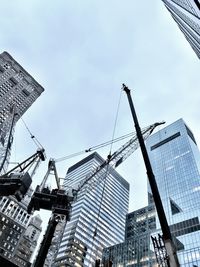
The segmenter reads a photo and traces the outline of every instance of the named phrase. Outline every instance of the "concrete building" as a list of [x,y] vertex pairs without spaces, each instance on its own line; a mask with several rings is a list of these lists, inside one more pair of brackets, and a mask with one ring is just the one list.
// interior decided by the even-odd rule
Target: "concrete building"
[[[194,266],[200,266],[200,153],[196,141],[192,132],[182,119],[181,119],[153,134],[149,137],[146,143],[147,149],[155,176],[162,201],[166,215],[168,223],[173,234],[176,238],[176,242],[179,250],[178,252],[178,256],[181,266],[193,267]],[[156,221],[156,226],[157,230],[161,229],[157,218]],[[151,191],[149,188],[149,196],[151,196]]]
[[[44,90],[35,80],[11,55],[6,52],[0,53],[0,173],[1,175],[5,173],[7,169],[10,156],[14,130],[16,123],[27,110],[31,106]],[[12,261],[19,266],[26,266],[27,262],[21,259],[18,261],[16,254],[22,237],[29,224],[30,216],[26,211],[27,206],[32,192],[31,188],[27,193],[24,199],[20,202],[17,201],[15,197],[0,197],[0,223],[1,227],[0,234],[0,256],[4,257],[9,260]]]
[[[94,177],[89,187],[86,186],[78,195],[78,199],[72,204],[71,219],[66,225],[59,247],[55,262],[53,266],[93,266],[96,259],[101,258],[102,254],[103,248],[110,246],[123,241],[124,237],[125,219],[128,209],[129,189],[129,185],[113,168],[108,167],[103,175],[101,173],[102,183],[96,182]],[[83,180],[87,176],[98,166],[105,161],[97,153],[93,153],[68,169],[64,184],[66,191],[71,188],[76,188]]]
[[38,238],[42,230],[41,225],[42,221],[39,215],[33,217],[27,213],[27,206],[30,200],[33,190],[30,188],[24,199],[20,203],[13,197],[2,197],[0,200],[0,256],[6,259],[20,267],[26,267],[30,266],[30,261],[36,247]]
[[32,190],[29,190],[25,200],[21,202],[19,202],[13,197],[1,197],[0,202],[0,255],[1,255],[8,259],[12,261],[18,247],[20,240],[22,237],[25,231],[28,226],[30,220],[30,216],[26,211],[28,200],[30,200]]
[[178,25],[180,29],[183,33],[193,49],[199,58],[200,58],[200,1],[198,0],[162,0],[173,18]]
[[38,239],[41,233],[42,229],[41,225],[42,223],[42,221],[39,215],[37,215],[32,217],[27,227],[20,240],[12,260],[13,261],[20,267],[27,266],[31,265],[30,262],[37,245]]
[[40,95],[44,90],[42,86],[18,63],[13,57],[6,52],[0,53],[0,174],[4,174],[7,168],[10,155],[13,138],[14,127],[16,123],[19,119],[35,101]]

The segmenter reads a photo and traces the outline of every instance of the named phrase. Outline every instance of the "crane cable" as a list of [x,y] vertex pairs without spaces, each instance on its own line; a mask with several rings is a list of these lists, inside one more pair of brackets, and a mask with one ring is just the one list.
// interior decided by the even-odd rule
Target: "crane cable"
[[104,147],[108,145],[111,145],[109,155],[111,155],[111,154],[113,143],[120,141],[126,138],[131,137],[134,133],[132,132],[128,134],[122,136],[114,139],[114,137],[116,129],[117,121],[119,112],[120,104],[121,100],[122,90],[121,90],[117,107],[116,117],[115,118],[114,127],[112,135],[112,139],[109,141],[104,142],[98,145],[96,145],[94,146],[79,152],[71,154],[70,155],[55,159],[55,162],[57,162],[69,159],[73,157],[78,156],[84,153],[92,152],[93,151]]
[[[118,102],[116,114],[114,124],[113,130],[112,137],[111,141],[108,141],[100,145],[98,145],[94,147],[93,148],[100,148],[102,147],[110,144],[110,149],[109,153],[107,157],[107,161],[109,162],[110,158],[111,160],[112,153],[112,149],[113,143],[117,142],[118,141],[122,140],[135,134],[134,132],[133,134],[133,132],[123,136],[119,137],[115,139],[114,138],[115,133],[116,129],[117,122],[119,113],[120,103],[121,103],[122,89],[120,92],[119,100]],[[107,169],[106,167],[105,178],[106,180],[107,173]],[[88,151],[87,149],[86,152],[91,152],[92,150],[92,148]],[[107,167],[110,164],[108,163]]]
[[[106,173],[105,171],[104,175],[105,180],[104,178],[103,181],[104,182],[100,198],[100,204],[99,204],[97,216],[95,224],[96,224],[95,229],[94,228],[91,244],[91,250],[92,250],[94,246],[94,242],[97,235],[98,225],[99,220],[102,206],[103,200],[102,202],[103,198],[105,189],[106,179],[107,175],[109,171],[108,168],[109,167],[107,164],[106,169]],[[93,258],[92,257],[92,252],[89,256],[89,259]],[[96,249],[95,250],[96,252]]]
[[93,146],[87,149],[83,150],[79,152],[74,153],[60,158],[55,159],[55,162],[63,161],[74,157],[77,156],[81,155],[85,153],[91,152],[98,149],[102,148],[111,144],[112,142],[112,144],[123,140],[132,136],[136,133],[132,132],[130,133],[129,133],[114,139],[109,141],[104,142],[98,145]]
[[116,129],[117,122],[119,113],[120,104],[121,102],[122,90],[120,90],[119,102],[118,100],[118,102],[116,115],[114,125],[112,136],[111,142],[112,141],[111,143],[109,155],[111,155],[112,148],[113,144],[114,137]]
[[31,137],[31,138],[37,147],[41,149],[42,147],[43,149],[43,147],[36,137],[34,136],[30,130],[22,117],[21,118],[21,119],[25,127],[29,133]]
[[[103,202],[104,195],[106,186],[107,178],[108,173],[109,175],[109,164],[107,164],[106,169],[105,175],[103,180],[104,180],[103,186],[100,198],[100,204],[98,210],[96,222],[96,225],[93,236],[93,243],[96,236],[97,236],[98,224],[100,216],[102,206]],[[111,156],[113,143],[114,143],[114,137],[116,129],[116,128],[118,117],[120,105],[121,99],[122,91],[121,89],[119,99],[117,107],[117,110],[115,118],[114,126],[113,130],[112,137],[110,145],[110,150],[108,155],[107,157],[108,161]]]

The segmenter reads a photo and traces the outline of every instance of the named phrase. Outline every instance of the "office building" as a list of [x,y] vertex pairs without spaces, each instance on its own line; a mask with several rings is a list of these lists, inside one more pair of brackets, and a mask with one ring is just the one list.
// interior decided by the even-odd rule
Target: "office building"
[[35,101],[40,95],[44,90],[32,76],[17,62],[13,58],[13,57],[6,52],[0,53],[0,174],[4,174],[7,168],[10,155],[13,138],[14,127],[16,123],[19,119]]
[[41,233],[42,229],[41,225],[42,223],[42,221],[39,215],[35,215],[37,216],[33,216],[30,221],[27,228],[25,230],[21,239],[20,240],[12,260],[14,262],[20,267],[22,267],[27,266],[25,267],[31,266],[31,263],[30,262],[37,245],[38,239]]
[[[166,215],[168,223],[173,234],[176,238],[176,242],[178,247],[178,256],[181,266],[200,266],[200,182],[200,153],[196,141],[192,132],[182,119],[181,119],[153,134],[149,137],[146,143],[147,149],[155,176],[162,201]],[[160,228],[158,218],[156,222],[158,231]],[[151,200],[151,191],[149,188],[149,195]]]
[[200,58],[200,1],[198,0],[162,0],[173,18],[178,25],[180,29],[183,33],[193,49],[199,58]]
[[0,255],[1,255],[11,261],[12,261],[18,247],[20,240],[22,237],[29,223],[30,217],[30,215],[26,212],[28,201],[29,201],[31,196],[32,190],[30,189],[22,202],[18,202],[15,197],[1,197],[0,200]]
[[[103,175],[102,173],[97,177],[104,180],[101,182],[96,181],[97,176],[93,177],[89,187],[86,185],[82,191],[78,195],[78,199],[72,204],[71,219],[66,225],[59,247],[55,262],[53,266],[93,266],[96,259],[101,258],[102,254],[103,248],[122,242],[124,238],[125,220],[128,209],[129,191],[129,184],[111,167],[107,167]],[[90,175],[96,168],[105,161],[95,152],[69,168],[64,182],[64,186],[67,192],[71,188],[77,188],[86,176]]]
[[150,205],[130,213],[126,217],[125,238],[124,242],[104,249],[101,262],[102,266],[107,266],[109,262],[112,262],[112,267],[119,267],[117,266],[123,267],[127,266],[136,267],[148,267],[146,266],[156,267],[157,265],[154,252],[150,246],[151,238],[151,234],[155,231],[156,227],[156,213],[154,204],[150,204]]
[[[40,95],[44,90],[26,70],[10,55],[6,52],[0,53],[0,174],[4,174],[7,169],[11,151],[14,131],[16,123],[21,117]],[[20,241],[29,223],[30,216],[26,211],[27,205],[30,199],[32,190],[30,189],[27,193],[24,199],[20,202],[17,201],[15,197],[0,197],[0,222],[1,226],[0,243],[0,256],[12,261],[20,266],[25,266],[26,262],[21,259],[18,262],[16,254]]]

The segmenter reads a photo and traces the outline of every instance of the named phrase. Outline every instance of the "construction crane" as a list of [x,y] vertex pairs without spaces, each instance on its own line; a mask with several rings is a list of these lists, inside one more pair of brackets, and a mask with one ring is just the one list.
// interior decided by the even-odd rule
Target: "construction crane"
[[[27,129],[31,135],[31,137],[36,144],[38,148],[37,152],[32,155],[4,174],[4,166],[7,161],[7,158],[10,153],[13,140],[13,136],[14,126],[19,116],[17,112],[15,104],[11,103],[10,106],[10,113],[5,116],[8,120],[5,120],[3,128],[6,129],[1,130],[0,143],[6,143],[4,154],[0,167],[0,196],[5,196],[14,195],[18,201],[21,201],[24,196],[28,190],[32,182],[32,177],[34,174],[41,161],[44,161],[46,157],[44,152],[46,151],[44,149],[38,141],[39,140],[34,140],[36,138],[31,133],[24,121],[23,121]],[[7,130],[6,128],[7,124],[10,125],[7,138],[5,138]],[[31,175],[27,172],[32,168]]]
[[[4,174],[0,176],[0,196],[5,196],[14,195],[18,201],[21,201],[24,196],[28,190],[32,182],[32,177],[35,172],[36,168],[39,166],[40,162],[45,160],[45,158],[44,149],[38,149],[36,153],[35,153],[31,156]],[[30,175],[28,172],[32,167],[32,171]]]
[[163,205],[161,199],[157,184],[153,171],[144,141],[144,137],[140,128],[135,109],[133,103],[131,95],[130,90],[125,84],[122,84],[122,89],[126,92],[131,111],[131,112],[135,126],[136,131],[138,140],[141,150],[145,165],[149,183],[152,193],[160,224],[163,235],[163,238],[164,244],[166,248],[168,258],[167,262],[167,266],[172,267],[178,267],[180,266],[177,255],[176,248],[174,244],[170,230],[165,213]]
[[[59,221],[63,220],[63,215],[66,221],[70,221],[70,216],[71,206],[78,196],[78,193],[82,190],[89,187],[90,188],[96,185],[101,182],[105,178],[105,174],[111,167],[116,168],[126,159],[139,147],[139,143],[136,134],[131,139],[122,146],[115,152],[113,154],[109,154],[106,160],[99,166],[90,173],[77,187],[67,191],[61,189],[55,163],[56,160],[50,159],[47,172],[41,184],[37,186],[35,191],[28,206],[28,212],[30,213],[36,210],[44,209],[52,211],[52,215],[49,222],[43,241],[42,241],[38,255],[34,264],[34,267],[39,267],[43,266],[49,248],[55,231],[56,226]],[[142,130],[143,138],[146,140],[156,127],[164,123],[163,121],[159,123],[155,123],[147,127]],[[54,174],[57,184],[58,188],[51,190],[45,185],[48,177],[52,173]]]

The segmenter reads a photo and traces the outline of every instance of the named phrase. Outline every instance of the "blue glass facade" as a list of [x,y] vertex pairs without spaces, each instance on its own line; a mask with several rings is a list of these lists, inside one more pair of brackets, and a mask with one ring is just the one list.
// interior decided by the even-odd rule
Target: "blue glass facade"
[[[181,266],[185,266],[189,267],[200,266],[200,182],[200,153],[193,135],[190,129],[186,125],[182,119],[180,119],[149,137],[146,144],[148,152],[159,190],[163,204],[167,219],[173,234],[179,242],[180,248],[178,255]],[[157,219],[157,229],[159,229],[159,224]],[[149,190],[149,196],[151,196],[150,188]]]
[[145,207],[130,213],[126,215],[125,242],[103,249],[102,261],[102,265],[105,266],[110,260],[112,263],[112,267],[157,267],[157,264],[154,252],[150,245],[151,240],[150,236],[156,229],[156,213],[154,203],[153,203]]

